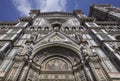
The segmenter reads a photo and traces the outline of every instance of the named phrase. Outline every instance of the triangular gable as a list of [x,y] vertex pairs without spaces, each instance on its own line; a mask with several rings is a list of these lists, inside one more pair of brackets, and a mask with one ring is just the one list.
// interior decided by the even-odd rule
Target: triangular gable
[[65,41],[65,38],[64,38],[57,34],[53,35],[53,36],[49,38],[49,41],[53,42],[54,41]]
[[42,38],[40,38],[42,39],[38,41],[38,43],[42,43],[51,42],[67,42],[65,43],[69,42],[70,44],[70,42],[75,44],[77,43],[70,38],[68,38],[70,37],[66,35],[62,32],[52,32],[50,33],[46,36]]
[[66,41],[67,43],[68,39],[68,38],[64,36],[64,35],[59,32],[53,32],[53,33],[49,35],[49,36],[45,38],[46,41],[53,42],[65,42]]

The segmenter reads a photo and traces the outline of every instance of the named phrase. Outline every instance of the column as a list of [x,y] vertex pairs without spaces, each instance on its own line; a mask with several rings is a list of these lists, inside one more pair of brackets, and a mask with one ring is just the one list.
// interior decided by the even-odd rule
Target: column
[[31,63],[27,63],[29,64],[25,67],[24,66],[23,72],[21,76],[20,81],[26,81],[27,75],[29,71]]

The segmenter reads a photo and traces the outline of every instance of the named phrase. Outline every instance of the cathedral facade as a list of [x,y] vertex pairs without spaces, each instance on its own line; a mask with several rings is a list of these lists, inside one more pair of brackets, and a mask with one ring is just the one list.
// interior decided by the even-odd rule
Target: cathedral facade
[[19,18],[17,22],[0,22],[0,81],[120,81],[120,8],[117,8],[111,5],[106,4],[104,5],[94,5],[90,6],[90,12],[88,17],[80,10],[73,10],[73,12],[40,12],[40,10],[31,10],[28,16]]

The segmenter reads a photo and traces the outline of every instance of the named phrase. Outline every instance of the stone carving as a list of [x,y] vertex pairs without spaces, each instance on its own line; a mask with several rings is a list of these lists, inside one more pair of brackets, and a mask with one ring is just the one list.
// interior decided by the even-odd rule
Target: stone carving
[[12,68],[9,76],[7,80],[5,81],[16,81],[16,79],[18,75],[19,69],[20,71],[19,66],[21,65],[20,62],[16,62],[15,64],[14,62],[13,68]]
[[66,40],[62,38],[58,35],[55,35],[48,40],[52,42],[57,41],[58,43],[58,41],[62,42]]
[[33,47],[32,46],[28,44],[29,45],[27,45],[23,48],[26,49],[25,52],[26,50],[25,54],[29,56],[32,54]]
[[38,36],[38,34],[39,33],[35,32],[31,34],[29,41],[34,42],[35,42]]
[[79,42],[81,42],[83,39],[83,35],[79,33],[76,33],[75,35],[75,39]]
[[107,81],[105,78],[103,73],[101,69],[99,68],[97,68],[96,70],[95,68],[99,81]]
[[86,50],[85,46],[81,45],[80,48],[81,52],[85,55],[83,56],[87,56],[88,54],[87,50]]

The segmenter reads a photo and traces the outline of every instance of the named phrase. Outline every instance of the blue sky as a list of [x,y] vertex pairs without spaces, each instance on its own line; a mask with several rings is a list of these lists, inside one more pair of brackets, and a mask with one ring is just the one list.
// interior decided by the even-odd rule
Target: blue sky
[[15,21],[20,17],[27,16],[29,12],[30,9],[39,9],[43,12],[54,11],[65,11],[72,12],[72,10],[77,9],[82,9],[85,14],[88,15],[89,11],[89,6],[92,4],[112,4],[113,6],[120,7],[120,0],[0,0],[0,11],[1,9],[0,16],[0,21]]

